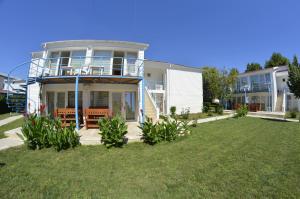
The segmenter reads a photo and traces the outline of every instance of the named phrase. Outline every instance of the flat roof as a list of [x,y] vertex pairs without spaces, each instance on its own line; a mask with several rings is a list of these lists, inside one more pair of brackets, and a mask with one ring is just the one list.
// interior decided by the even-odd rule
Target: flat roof
[[53,46],[67,44],[71,44],[75,46],[79,44],[92,45],[101,45],[105,44],[112,45],[118,45],[122,46],[123,45],[128,46],[132,46],[145,50],[149,47],[149,44],[145,43],[135,42],[128,41],[110,40],[63,40],[59,41],[54,41],[46,42],[42,43],[42,47],[45,48],[45,47],[55,45]]

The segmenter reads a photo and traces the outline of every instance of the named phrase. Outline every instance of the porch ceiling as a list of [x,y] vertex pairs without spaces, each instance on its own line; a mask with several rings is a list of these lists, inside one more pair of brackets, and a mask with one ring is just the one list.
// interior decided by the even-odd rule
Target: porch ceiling
[[[119,84],[138,84],[141,79],[140,77],[118,77],[114,76],[104,77],[103,76],[101,77],[97,76],[99,77],[79,77],[79,83],[100,83]],[[69,83],[73,83],[75,84],[76,79],[75,77],[77,76],[66,76],[62,77],[45,77],[39,80],[39,82],[46,84],[58,84]]]

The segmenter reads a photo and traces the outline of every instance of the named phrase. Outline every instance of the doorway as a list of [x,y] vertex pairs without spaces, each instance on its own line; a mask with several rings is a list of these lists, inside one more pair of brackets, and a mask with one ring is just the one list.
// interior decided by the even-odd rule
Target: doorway
[[122,93],[120,92],[113,92],[112,95],[112,115],[115,116],[119,114],[119,115],[123,116],[122,113]]
[[125,92],[125,105],[126,113],[125,111],[126,116],[126,120],[135,120],[136,110],[136,93],[134,92]]
[[113,69],[112,74],[115,75],[122,75],[123,72],[122,72],[124,60],[124,52],[119,51],[115,51],[114,53],[113,62]]
[[46,93],[47,109],[47,113],[51,116],[49,117],[53,117],[54,115],[55,104],[54,101],[55,97],[55,93],[53,92],[48,92]]

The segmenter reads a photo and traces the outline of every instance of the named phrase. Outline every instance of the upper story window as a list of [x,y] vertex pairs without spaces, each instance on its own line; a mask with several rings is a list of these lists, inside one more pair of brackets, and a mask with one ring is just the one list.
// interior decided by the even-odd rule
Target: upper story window
[[71,61],[70,65],[72,66],[79,67],[83,65],[85,60],[86,52],[85,50],[75,50],[77,51],[72,51]]

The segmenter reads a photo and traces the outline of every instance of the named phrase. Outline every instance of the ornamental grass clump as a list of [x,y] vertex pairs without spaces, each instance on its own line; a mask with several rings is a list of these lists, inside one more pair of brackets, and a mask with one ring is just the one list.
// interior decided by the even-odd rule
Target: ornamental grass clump
[[116,147],[122,147],[125,143],[125,136],[127,133],[127,125],[125,124],[125,120],[120,116],[118,114],[117,116],[110,118],[102,118],[98,121],[99,129],[100,129],[101,141],[107,148]]

